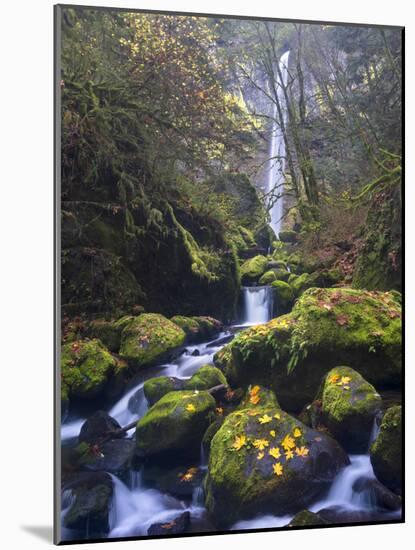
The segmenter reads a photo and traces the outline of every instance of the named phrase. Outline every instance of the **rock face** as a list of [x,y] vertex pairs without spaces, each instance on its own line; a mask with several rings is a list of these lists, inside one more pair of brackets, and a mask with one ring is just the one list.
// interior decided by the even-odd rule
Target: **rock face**
[[293,302],[294,298],[294,294],[292,289],[290,285],[286,282],[281,280],[273,281],[271,285],[275,296],[275,301],[278,313],[285,313],[289,310]]
[[156,523],[150,526],[148,530],[148,535],[150,536],[171,535],[175,535],[187,532],[190,525],[190,513],[187,511],[170,521],[163,523]]
[[157,402],[162,397],[171,391],[188,390],[206,390],[221,384],[227,385],[226,379],[222,372],[217,368],[210,365],[204,365],[188,380],[182,380],[178,378],[164,376],[152,378],[148,380],[144,383],[144,394],[150,406]]
[[79,442],[96,443],[100,437],[107,435],[120,429],[121,427],[118,422],[104,411],[97,411],[87,419],[82,426],[78,438]]
[[317,392],[323,376],[336,364],[345,364],[354,369],[378,389],[386,387],[399,387],[401,378],[401,332],[400,305],[393,293],[370,292],[347,289],[314,289],[307,290],[297,301],[291,313],[278,317],[265,324],[250,328],[238,334],[233,341],[215,355],[215,364],[223,370],[230,383],[238,387],[246,387],[250,384],[257,383],[273,388],[283,409],[297,411],[312,401]]
[[321,422],[325,425],[336,440],[350,453],[362,453],[367,452],[371,433],[373,428],[375,419],[381,412],[382,399],[373,386],[366,381],[360,374],[348,367],[336,367],[329,372],[325,379],[321,396],[322,406],[322,415]]
[[178,326],[160,314],[149,313],[138,316],[123,329],[121,338],[120,355],[125,359],[134,367],[139,368],[145,366],[150,365],[168,358],[174,350],[184,344],[185,340],[185,332]]
[[383,418],[378,436],[370,448],[370,455],[371,461],[376,477],[387,487],[398,494],[402,493],[402,410],[401,406],[395,406],[388,409]]
[[169,459],[173,457],[194,457],[198,456],[203,435],[215,415],[215,400],[207,391],[180,391],[168,393],[153,405],[137,423],[136,436],[136,452],[138,456],[143,458],[160,455],[168,455]]
[[81,476],[67,488],[72,494],[74,499],[69,509],[65,515],[63,523],[65,527],[72,529],[83,530],[88,529],[89,536],[94,536],[98,537],[107,534],[109,530],[109,513],[113,490],[111,477],[107,474],[103,473],[97,474],[86,474]]
[[135,449],[135,442],[130,439],[112,439],[96,446],[97,447],[82,443],[77,447],[78,459],[77,463],[82,470],[109,472],[116,474],[122,474],[130,468]]
[[379,482],[378,480],[370,478],[360,478],[353,484],[353,490],[358,493],[366,493],[369,501],[375,503],[377,507],[381,509],[394,511],[400,509],[402,504],[401,498]]
[[294,512],[302,509],[326,489],[337,473],[348,461],[348,457],[336,441],[321,433],[310,429],[278,408],[262,408],[239,410],[227,416],[222,426],[212,439],[209,461],[209,469],[205,484],[207,509],[215,524],[220,528],[228,526],[238,520],[251,517],[261,513],[284,514],[290,511]]
[[62,393],[64,397],[89,398],[95,397],[101,393],[112,375],[116,375],[121,368],[121,364],[114,358],[99,340],[94,339],[92,340],[80,340],[66,344],[62,347],[61,362],[62,388]]
[[241,279],[243,284],[247,284],[257,282],[266,270],[268,265],[268,260],[266,256],[258,255],[245,261],[242,265],[240,269]]

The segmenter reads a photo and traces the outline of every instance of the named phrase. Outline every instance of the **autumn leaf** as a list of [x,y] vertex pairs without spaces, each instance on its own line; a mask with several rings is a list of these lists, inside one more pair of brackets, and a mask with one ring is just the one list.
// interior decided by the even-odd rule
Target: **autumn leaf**
[[259,395],[257,393],[256,395],[252,395],[249,400],[253,405],[257,405],[260,401],[261,399]]
[[247,414],[250,416],[256,416],[262,413],[261,412],[260,410],[248,410]]
[[263,414],[265,415],[258,419],[258,420],[260,424],[264,424],[268,423],[272,421],[272,417],[266,414]]
[[269,446],[269,441],[264,439],[257,439],[253,441],[254,448],[255,447],[262,451],[264,448]]
[[280,458],[281,455],[280,450],[278,447],[274,447],[269,449],[269,455],[276,459]]
[[222,407],[218,407],[215,409],[217,414],[222,415],[223,415],[224,409]]
[[294,456],[293,452],[292,450],[288,450],[285,452],[285,456],[286,460],[287,461],[293,458]]
[[177,521],[173,520],[171,522],[164,524],[161,525],[161,528],[164,529],[169,529],[175,526]]
[[279,413],[275,413],[277,414],[274,414],[274,418],[280,420],[281,417]]
[[298,427],[294,429],[293,434],[295,438],[297,438],[301,436],[302,434],[301,430]]
[[260,390],[260,386],[256,385],[251,388],[250,392],[249,392],[251,396],[257,395],[258,394]]
[[260,460],[264,457],[264,452],[262,451],[257,454],[257,459]]
[[191,481],[196,473],[197,473],[198,469],[197,467],[191,467],[183,474],[179,474],[180,478],[180,479],[182,482],[186,482]]
[[338,374],[334,374],[330,376],[328,380],[329,383],[334,384],[339,380],[340,376]]
[[195,412],[195,410],[196,410],[194,405],[193,404],[189,404],[186,406],[186,410],[189,412]]
[[246,444],[247,440],[246,436],[243,434],[239,436],[236,436],[234,441],[231,447],[238,451]]
[[284,438],[281,444],[285,450],[289,450],[295,447],[296,446],[293,438],[288,434],[284,437]]
[[270,434],[273,438],[274,436],[275,438],[276,434],[275,430],[270,430]]
[[279,476],[283,475],[283,468],[281,464],[282,463],[276,462],[278,463],[273,464],[273,470],[276,475]]
[[295,453],[299,456],[305,457],[306,456],[309,454],[309,450],[308,448],[303,446],[303,447],[295,449]]
[[340,380],[337,384],[338,385],[347,385],[351,380],[352,379],[348,376],[342,376]]

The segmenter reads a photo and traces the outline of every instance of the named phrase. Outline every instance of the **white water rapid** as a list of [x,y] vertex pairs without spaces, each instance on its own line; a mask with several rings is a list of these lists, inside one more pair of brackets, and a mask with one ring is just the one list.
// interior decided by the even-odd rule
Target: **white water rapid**
[[[270,212],[270,226],[277,237],[281,227],[281,221],[283,213],[283,196],[277,197],[283,193],[285,162],[285,146],[283,134],[280,126],[277,121],[278,115],[277,106],[275,102],[273,105],[273,119],[271,131],[271,137],[269,145],[269,155],[266,190],[269,196]],[[286,86],[288,78],[288,70],[289,50],[281,56],[279,63],[279,68],[282,79],[281,80],[277,71],[275,86],[277,96],[285,120],[285,100],[282,85]]]
[[242,326],[248,326],[265,323],[272,318],[273,301],[272,298],[272,289],[268,286],[259,286],[255,287],[242,287],[244,312]]

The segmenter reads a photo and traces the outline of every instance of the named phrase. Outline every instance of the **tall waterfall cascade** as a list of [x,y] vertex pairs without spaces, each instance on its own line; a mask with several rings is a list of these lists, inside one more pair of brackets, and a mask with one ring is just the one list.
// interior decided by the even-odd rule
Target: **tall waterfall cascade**
[[[276,199],[275,195],[281,195],[283,191],[284,181],[285,159],[285,145],[283,132],[277,121],[278,112],[276,103],[274,102],[272,115],[273,119],[269,147],[269,155],[266,189],[269,199],[270,226],[277,237],[280,231],[283,212],[283,200],[282,196]],[[283,86],[287,86],[288,76],[288,70],[289,50],[281,56],[279,63],[279,71],[277,72],[275,86],[278,102],[281,107],[282,113],[285,121],[286,115],[285,100]]]

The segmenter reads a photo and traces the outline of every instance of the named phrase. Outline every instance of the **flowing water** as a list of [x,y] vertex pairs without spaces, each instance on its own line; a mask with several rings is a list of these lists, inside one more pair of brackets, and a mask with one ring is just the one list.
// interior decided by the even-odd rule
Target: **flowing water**
[[[269,197],[270,213],[270,225],[277,237],[280,231],[283,212],[283,198],[281,195],[283,191],[284,181],[285,157],[285,145],[283,133],[280,126],[277,121],[278,117],[277,104],[273,103],[273,121],[271,131],[271,137],[269,145],[269,157],[266,189]],[[279,63],[279,68],[281,75],[281,80],[277,72],[276,79],[276,92],[278,101],[285,116],[285,100],[282,85],[286,86],[288,78],[288,70],[289,50],[281,56]]]
[[243,287],[242,289],[244,310],[243,326],[248,326],[265,323],[271,319],[273,315],[273,308],[272,289],[268,286],[258,286],[254,287]]

